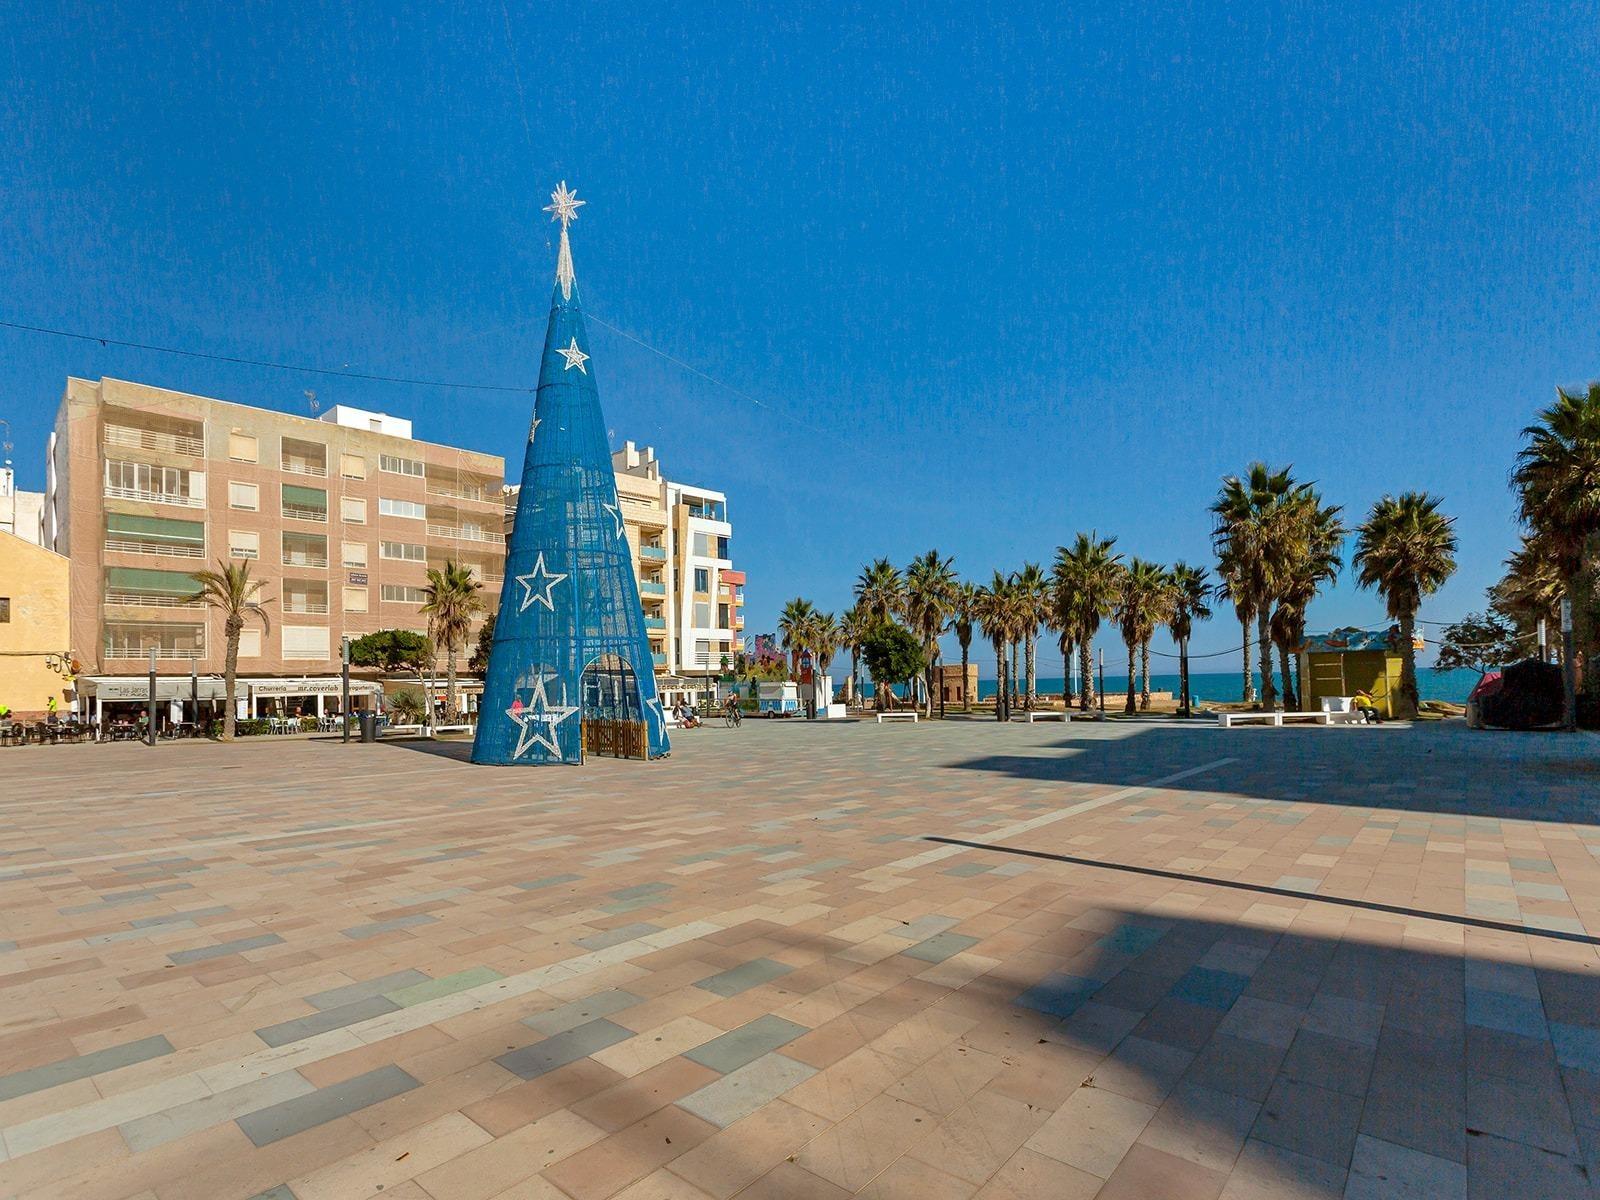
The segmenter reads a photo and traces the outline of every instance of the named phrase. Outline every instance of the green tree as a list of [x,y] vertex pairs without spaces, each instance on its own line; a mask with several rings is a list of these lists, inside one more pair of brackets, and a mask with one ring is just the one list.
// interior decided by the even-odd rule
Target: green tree
[[798,677],[800,666],[800,657],[805,647],[809,623],[816,615],[816,610],[810,601],[803,598],[795,598],[788,602],[781,611],[778,622],[781,646],[789,654],[791,675]]
[[447,560],[443,568],[427,568],[428,585],[423,589],[426,599],[419,611],[428,618],[430,639],[445,650],[447,664],[445,714],[447,723],[454,723],[458,718],[457,691],[457,657],[471,630],[472,620],[486,608],[481,593],[482,587],[469,568]]
[[904,685],[917,676],[924,667],[926,660],[922,643],[916,635],[898,623],[885,621],[874,626],[863,642],[863,656],[874,683],[878,707],[886,707],[886,690],[896,685]]
[[1180,715],[1190,717],[1189,642],[1195,621],[1208,621],[1213,614],[1208,602],[1212,592],[1206,569],[1179,561],[1174,564],[1169,577],[1172,603],[1167,619],[1169,632],[1179,648],[1180,682]]
[[967,687],[973,626],[977,618],[980,592],[976,585],[968,581],[960,581],[952,592],[950,629],[955,633],[961,652],[961,675],[965,712],[971,712],[973,697]]
[[850,698],[852,703],[859,705],[861,689],[859,665],[862,642],[872,624],[858,605],[846,611],[840,619],[839,626],[841,648],[848,649],[851,661],[850,674]]
[[1481,675],[1492,669],[1506,665],[1522,657],[1524,648],[1511,624],[1491,611],[1470,613],[1458,621],[1447,625],[1440,639],[1434,670],[1441,671],[1468,667]]
[[486,673],[492,649],[497,614],[491,612],[486,617],[478,631],[473,651],[468,662],[468,671],[482,676]]
[[[1159,624],[1166,618],[1170,597],[1167,571],[1156,563],[1134,557],[1123,572],[1115,614],[1129,656],[1125,712],[1131,714],[1141,709],[1148,710],[1150,702],[1148,658],[1148,644]],[[1142,652],[1143,670],[1139,704],[1136,709],[1135,682],[1136,652]]]
[[900,615],[905,593],[904,582],[899,572],[887,558],[879,558],[862,571],[855,585],[854,596],[856,603],[866,615],[876,621],[888,621]]
[[207,606],[222,617],[225,641],[223,741],[232,741],[235,731],[235,700],[239,643],[246,620],[252,618],[259,620],[265,630],[271,627],[264,606],[271,601],[258,595],[265,582],[251,579],[249,561],[235,563],[219,560],[217,570],[201,570],[190,575],[201,588],[188,602]]
[[1011,715],[1010,698],[1012,683],[1006,662],[1007,650],[1016,636],[1020,623],[1014,578],[996,570],[991,581],[980,593],[977,616],[994,649],[996,657],[996,720],[1008,721]]
[[1031,709],[1037,706],[1037,678],[1036,669],[1038,632],[1041,625],[1049,619],[1052,609],[1052,588],[1050,578],[1038,563],[1026,563],[1016,576],[1016,589],[1019,629],[1023,652],[1023,708]]
[[[427,674],[433,667],[435,659],[435,648],[425,635],[410,630],[388,629],[367,634],[351,643],[351,665],[377,669],[385,674],[406,671],[414,672],[420,684],[425,683]],[[423,712],[431,712],[431,706],[424,706]]]
[[1219,575],[1243,626],[1245,649],[1245,699],[1250,699],[1251,685],[1249,624],[1254,621],[1262,671],[1261,703],[1268,709],[1274,706],[1277,688],[1272,677],[1270,616],[1297,533],[1296,524],[1306,488],[1295,483],[1288,468],[1275,470],[1258,461],[1251,464],[1245,476],[1226,476],[1210,510],[1214,516],[1213,541],[1219,560]]
[[1456,569],[1453,519],[1439,512],[1440,498],[1423,493],[1409,491],[1397,497],[1386,495],[1376,502],[1357,532],[1357,545],[1353,563],[1360,587],[1376,589],[1385,599],[1388,615],[1400,624],[1402,663],[1400,694],[1401,716],[1416,715],[1419,699],[1416,675],[1414,639],[1416,616],[1423,598],[1436,592]]
[[1113,613],[1118,598],[1123,567],[1121,555],[1114,552],[1115,538],[1080,532],[1071,547],[1059,547],[1053,569],[1053,580],[1056,591],[1055,609],[1062,619],[1071,622],[1073,637],[1079,657],[1080,676],[1079,707],[1087,712],[1094,704],[1095,686],[1093,678],[1092,643],[1103,620]]
[[1299,491],[1292,519],[1293,532],[1283,550],[1269,629],[1278,653],[1285,707],[1298,707],[1298,690],[1291,679],[1291,652],[1305,641],[1307,613],[1323,584],[1335,580],[1342,565],[1342,547],[1347,531],[1340,517],[1340,507],[1323,505],[1317,493],[1308,485]]
[[935,668],[940,657],[938,639],[945,626],[957,581],[952,569],[952,559],[932,550],[912,561],[905,573],[902,606],[909,627],[922,639],[925,660],[924,673],[924,696],[927,717],[931,718]]

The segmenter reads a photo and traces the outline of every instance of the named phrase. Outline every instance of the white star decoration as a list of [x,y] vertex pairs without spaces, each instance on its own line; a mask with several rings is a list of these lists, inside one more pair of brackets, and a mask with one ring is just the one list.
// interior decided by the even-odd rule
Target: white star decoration
[[559,725],[578,710],[575,706],[551,704],[547,695],[546,682],[554,677],[541,669],[531,689],[532,695],[530,705],[520,708],[514,707],[507,709],[507,713],[519,726],[517,743],[512,755],[513,759],[519,758],[535,745],[542,747],[550,755],[561,759],[562,754],[556,735]]
[[664,724],[664,715],[661,707],[661,703],[658,697],[651,697],[644,701],[648,719],[653,717],[655,724],[655,728],[659,730]]
[[530,444],[534,442],[537,429],[541,421],[537,416],[533,417],[530,425],[529,440]]
[[564,230],[569,223],[578,217],[577,209],[583,206],[588,202],[577,199],[575,191],[568,190],[564,179],[551,194],[552,204],[547,206],[542,210],[552,214],[552,221],[561,221]]
[[574,335],[568,348],[557,347],[557,353],[566,359],[564,371],[577,367],[583,375],[587,373],[584,364],[589,358],[578,346]]
[[[541,551],[537,557],[533,571],[516,577],[516,581],[522,584],[525,590],[525,595],[518,611],[524,611],[535,602],[542,604],[553,613],[556,609],[551,594],[553,586],[569,577],[564,573],[553,573],[546,569],[544,556]],[[541,581],[536,586],[535,580]]]
[[606,503],[601,507],[611,515],[615,523],[615,537],[621,539],[624,535],[624,524],[619,505]]

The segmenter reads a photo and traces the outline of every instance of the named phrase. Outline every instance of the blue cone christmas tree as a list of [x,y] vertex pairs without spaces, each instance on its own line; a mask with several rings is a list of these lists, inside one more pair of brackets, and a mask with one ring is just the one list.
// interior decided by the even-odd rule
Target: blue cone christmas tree
[[631,554],[618,501],[609,447],[571,257],[568,228],[583,203],[562,182],[547,209],[562,225],[557,269],[532,421],[473,753],[476,763],[537,765],[580,761],[583,723],[605,723],[610,745],[642,745],[653,758],[669,752]]

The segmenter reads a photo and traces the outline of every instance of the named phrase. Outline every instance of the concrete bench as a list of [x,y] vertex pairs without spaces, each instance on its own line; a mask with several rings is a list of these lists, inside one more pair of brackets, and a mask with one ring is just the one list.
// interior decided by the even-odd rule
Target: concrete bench
[[876,719],[878,723],[888,720],[909,720],[915,723],[919,720],[919,713],[907,711],[884,711],[876,714]]
[[1282,719],[1279,724],[1294,720],[1307,721],[1320,725],[1329,725],[1333,723],[1333,715],[1325,711],[1292,711],[1279,714]]
[[1282,725],[1282,714],[1275,711],[1266,712],[1222,712],[1217,714],[1217,720],[1220,728],[1226,729],[1240,724],[1251,723],[1267,724],[1275,727]]
[[475,732],[475,726],[467,723],[462,724],[440,725],[434,725],[433,730],[434,734],[450,732]]
[[1051,710],[1030,710],[1025,714],[1027,723],[1031,724],[1040,721],[1054,720],[1065,721],[1072,719],[1067,712]]
[[420,724],[390,724],[380,729],[380,734],[390,734],[421,735],[424,727]]

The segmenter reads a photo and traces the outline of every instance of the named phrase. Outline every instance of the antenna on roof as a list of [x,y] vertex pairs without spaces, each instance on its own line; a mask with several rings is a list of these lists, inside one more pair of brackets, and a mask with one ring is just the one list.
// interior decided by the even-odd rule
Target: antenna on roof
[[317,393],[313,390],[305,390],[303,393],[307,399],[310,411],[313,415],[317,413],[319,409],[319,403],[317,399]]

